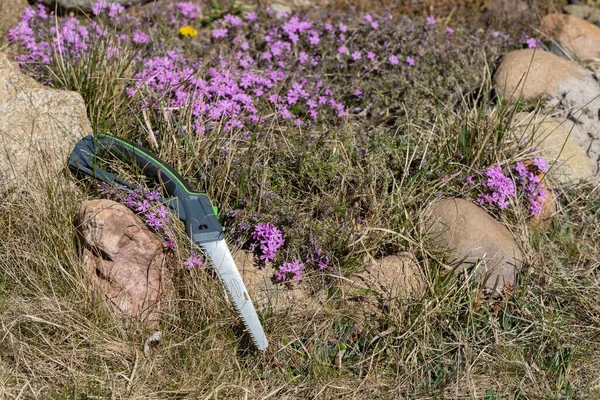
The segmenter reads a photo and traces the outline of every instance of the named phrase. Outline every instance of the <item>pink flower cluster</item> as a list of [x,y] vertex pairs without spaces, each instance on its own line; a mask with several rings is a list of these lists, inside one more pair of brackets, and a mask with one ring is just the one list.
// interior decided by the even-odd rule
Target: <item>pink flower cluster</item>
[[183,263],[186,268],[190,270],[194,268],[197,268],[203,265],[203,260],[196,250],[192,249],[189,254],[190,254],[187,260]]
[[286,280],[290,278],[297,281],[301,280],[303,277],[303,273],[304,265],[299,260],[295,260],[293,263],[286,262],[279,266],[277,273],[277,280],[282,281]]
[[[340,68],[349,68],[352,76],[387,70],[392,71],[416,65],[416,56],[400,42],[394,44],[388,40],[393,25],[389,16],[366,15],[352,26],[341,17],[334,23],[291,16],[259,22],[256,13],[248,13],[244,18],[229,14],[213,22],[212,43],[200,42],[194,38],[166,39],[185,25],[201,17],[202,8],[193,2],[178,2],[156,7],[152,12],[160,13],[166,10],[169,14],[160,25],[153,22],[151,16],[128,16],[121,5],[104,1],[95,4],[93,13],[98,17],[92,21],[67,17],[56,18],[41,5],[27,8],[21,21],[9,34],[11,40],[22,45],[25,51],[16,58],[24,65],[38,64],[41,71],[60,52],[63,59],[73,62],[97,48],[98,43],[105,42],[108,61],[122,57],[122,48],[126,45],[138,51],[130,66],[134,76],[123,77],[133,82],[127,90],[144,110],[166,108],[176,116],[183,114],[186,119],[191,114],[191,130],[199,135],[217,126],[226,131],[239,130],[248,132],[274,116],[301,125],[322,118],[346,116],[346,107],[340,99],[350,93],[335,93],[320,70],[323,63],[339,63]],[[363,42],[350,39],[358,34],[369,38]],[[164,34],[170,22],[170,35]],[[276,112],[265,112],[265,108]]]
[[275,226],[269,223],[264,223],[255,225],[252,237],[255,241],[254,246],[254,250],[259,250],[260,254],[259,258],[266,264],[272,261],[275,257],[279,249],[284,243],[282,232]]
[[487,169],[485,172],[487,179],[484,183],[487,189],[487,193],[479,195],[478,200],[481,205],[488,204],[495,205],[502,209],[508,209],[510,199],[514,198],[516,194],[515,187],[513,180],[505,175],[499,165],[495,164],[493,167]]
[[[548,197],[548,193],[541,180],[542,173],[548,170],[549,166],[545,159],[541,158],[536,158],[528,165],[520,161],[515,164],[512,169],[515,172],[516,184],[511,177],[505,175],[499,165],[495,165],[485,171],[487,178],[484,183],[485,193],[478,195],[478,202],[482,205],[488,204],[496,206],[501,209],[508,209],[510,200],[516,198],[517,193],[517,189],[522,190],[529,204],[529,211],[532,216],[540,214],[544,203]],[[472,177],[468,176],[467,181],[472,184]]]
[[545,172],[550,168],[546,160],[542,158],[535,158],[531,164],[527,166],[522,162],[517,162],[514,168],[517,176],[517,180],[528,199],[529,203],[529,208],[531,215],[537,215],[542,212],[544,203],[548,197],[548,193],[544,185],[541,181],[541,173]]
[[139,213],[147,225],[153,230],[165,238],[169,247],[173,247],[174,233],[168,218],[169,211],[167,207],[161,203],[162,198],[158,189],[148,190],[142,187],[138,187],[133,191],[120,186],[110,185],[103,183],[99,183],[99,192],[107,198],[123,203],[129,208]]

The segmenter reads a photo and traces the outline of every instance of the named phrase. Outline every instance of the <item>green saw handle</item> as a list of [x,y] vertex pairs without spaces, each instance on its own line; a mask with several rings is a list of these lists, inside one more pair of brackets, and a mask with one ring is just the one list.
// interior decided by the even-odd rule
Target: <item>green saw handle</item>
[[185,223],[187,232],[196,243],[200,244],[219,240],[224,238],[223,230],[216,217],[215,210],[205,194],[192,191],[187,181],[170,166],[153,153],[128,141],[107,135],[87,135],[77,143],[69,158],[69,168],[78,175],[88,176],[107,183],[117,183],[133,189],[133,185],[104,170],[98,166],[97,159],[117,159],[137,166],[142,169],[144,174],[158,183],[162,184],[166,193],[175,199],[168,202],[169,207],[173,209]]

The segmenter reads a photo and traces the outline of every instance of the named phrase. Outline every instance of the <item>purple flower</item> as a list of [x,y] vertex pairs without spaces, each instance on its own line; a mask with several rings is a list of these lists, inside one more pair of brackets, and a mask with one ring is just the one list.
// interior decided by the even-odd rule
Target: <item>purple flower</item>
[[194,19],[198,17],[201,13],[201,9],[200,5],[190,2],[180,2],[175,5],[183,16],[190,19]]
[[138,30],[133,33],[132,38],[133,42],[137,44],[145,44],[150,42],[150,37],[144,32]]
[[549,164],[547,162],[544,158],[534,158],[533,161],[533,165],[535,165],[540,171],[545,172],[550,168]]
[[527,196],[527,198],[530,204],[529,210],[531,215],[539,215],[543,210],[543,204],[549,195],[545,187],[541,181],[541,177],[537,174],[548,170],[549,166],[546,160],[542,158],[535,158],[531,164],[527,167],[523,162],[517,162],[514,167],[520,187]]
[[356,51],[352,53],[352,59],[355,61],[357,61],[361,59],[362,57],[361,53],[358,51]]
[[156,213],[160,218],[165,219],[167,218],[168,214],[168,208],[163,205],[161,205],[156,211]]
[[405,60],[406,64],[409,66],[413,66],[415,65],[415,61],[413,57],[409,56],[407,56]]
[[455,31],[450,27],[446,26],[446,32],[449,36],[453,35]]
[[270,223],[264,223],[256,225],[252,234],[252,238],[257,242],[257,247],[262,253],[259,258],[267,264],[274,259],[279,248],[284,245],[284,240],[281,231]]
[[435,25],[436,21],[435,23],[435,18],[432,14],[432,16],[427,17],[427,19],[426,19],[428,24],[431,25]]
[[243,22],[241,18],[240,17],[229,14],[228,14],[224,16],[224,20],[228,22],[232,27],[236,27],[240,26]]
[[528,38],[526,41],[527,46],[531,49],[532,48],[537,48],[538,46],[538,41],[534,38]]
[[393,65],[397,65],[399,62],[398,56],[392,55],[388,58],[389,63]]
[[162,219],[155,213],[157,212],[151,212],[146,214],[146,221],[147,225],[156,230],[157,230],[162,227],[163,227],[164,224]]
[[303,275],[303,271],[304,265],[299,260],[295,260],[292,264],[287,262],[279,266],[277,273],[277,280],[282,281],[289,279],[290,275],[292,275],[292,279],[298,281],[302,279]]
[[298,59],[301,64],[304,64],[308,59],[308,55],[304,52],[300,52],[298,56]]
[[104,9],[108,7],[108,5],[105,1],[101,0],[97,2],[92,6],[92,13],[97,16],[98,15],[100,15],[103,11]]
[[495,204],[501,209],[505,209],[509,207],[509,200],[516,196],[515,185],[511,178],[505,176],[500,166],[496,164],[492,167],[487,169],[485,172],[488,178],[485,183],[488,193],[479,195],[478,200],[481,205],[488,204]]
[[338,27],[341,33],[342,32],[346,32],[347,30],[347,26],[344,24],[340,22],[338,26]]
[[250,12],[246,14],[245,17],[247,21],[254,21],[258,18],[257,17],[256,13],[252,12]]
[[373,60],[375,59],[376,55],[374,52],[370,51],[367,54],[367,58],[372,61]]
[[223,38],[227,37],[228,33],[228,29],[224,28],[218,28],[220,29],[215,29],[212,33],[212,37],[216,39]]
[[190,250],[190,255],[187,260],[183,263],[186,268],[190,270],[196,267],[199,267],[203,265],[203,261],[201,257],[198,256],[194,250]]
[[144,212],[150,209],[151,207],[150,203],[146,200],[144,200],[142,201],[137,203],[136,206],[135,210],[139,212]]
[[348,51],[346,47],[346,46],[343,45],[339,47],[337,51],[338,51],[339,54],[346,54]]
[[160,198],[160,193],[158,189],[156,189],[151,191],[146,194],[146,198],[150,201],[158,201]]

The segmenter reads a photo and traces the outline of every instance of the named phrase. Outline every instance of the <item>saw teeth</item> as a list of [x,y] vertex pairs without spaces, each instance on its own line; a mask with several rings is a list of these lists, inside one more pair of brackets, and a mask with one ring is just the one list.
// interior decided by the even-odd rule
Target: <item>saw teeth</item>
[[[203,246],[212,263],[227,294],[243,324],[253,343],[259,350],[263,350],[269,345],[265,337],[261,342],[255,334],[251,325],[242,312],[241,307],[236,301],[236,297],[233,296],[230,288],[221,275],[225,272],[215,266],[224,264],[217,264],[214,259],[216,255],[215,250],[224,250],[222,249],[218,249],[219,243],[216,243],[214,249],[205,244]],[[234,262],[233,267],[237,279],[241,285],[240,289],[239,296],[244,298],[254,315],[252,315],[253,319],[255,314],[259,329],[262,331],[262,327],[252,301],[248,294],[244,283]],[[222,242],[222,246],[224,246],[226,251],[225,255],[232,257],[225,242]]]

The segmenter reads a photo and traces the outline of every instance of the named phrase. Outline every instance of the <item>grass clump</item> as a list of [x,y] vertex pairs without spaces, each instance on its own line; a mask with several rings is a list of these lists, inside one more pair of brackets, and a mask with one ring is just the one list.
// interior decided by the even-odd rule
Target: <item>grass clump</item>
[[[148,357],[140,351],[150,332],[143,326],[126,327],[87,290],[71,221],[80,201],[99,193],[70,186],[70,175],[39,189],[4,193],[0,201],[0,223],[5,234],[0,250],[0,372],[0,392],[13,397],[26,392],[38,397],[271,398],[563,398],[596,396],[598,319],[594,300],[598,294],[598,197],[592,186],[558,187],[559,212],[548,229],[530,228],[528,202],[513,198],[507,210],[489,205],[489,211],[514,231],[529,261],[511,298],[484,299],[475,284],[455,280],[444,257],[432,250],[420,229],[420,217],[433,199],[457,196],[474,200],[485,191],[486,170],[498,164],[509,175],[511,166],[530,157],[532,150],[509,134],[513,116],[529,104],[505,104],[490,95],[491,64],[504,50],[520,46],[520,33],[513,40],[490,29],[478,32],[468,26],[447,26],[438,18],[332,13],[310,18],[297,15],[277,17],[266,9],[217,9],[190,3],[160,3],[123,10],[109,6],[75,17],[55,17],[43,6],[33,6],[11,37],[23,68],[48,85],[82,92],[95,131],[127,138],[150,147],[217,203],[231,246],[257,250],[255,228],[265,223],[281,231],[284,242],[267,268],[274,272],[297,261],[304,265],[302,288],[309,294],[305,303],[260,312],[271,346],[259,355],[244,343],[219,284],[201,270],[182,268],[187,252],[180,227],[175,226],[175,295],[170,298],[161,325],[163,339]],[[365,294],[357,300],[343,294],[344,279],[363,270],[367,261],[402,251],[413,252],[427,278],[427,290],[423,297],[378,303]],[[197,30],[197,36],[179,34],[184,25]]]

